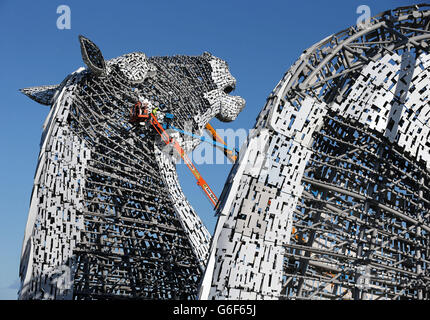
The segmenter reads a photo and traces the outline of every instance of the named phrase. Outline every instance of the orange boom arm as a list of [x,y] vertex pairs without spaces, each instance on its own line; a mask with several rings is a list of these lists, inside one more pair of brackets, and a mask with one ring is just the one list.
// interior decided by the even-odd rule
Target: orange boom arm
[[199,185],[210,201],[216,208],[218,201],[217,197],[207,183],[200,174],[197,169],[192,162],[183,149],[176,140],[169,136],[169,135],[164,129],[158,121],[154,114],[152,112],[150,115],[150,122],[154,128],[161,137],[166,144],[167,145],[171,143],[173,144],[173,146],[194,176],[197,181],[197,185]]
[[177,141],[173,138],[165,131],[163,127],[158,121],[153,112],[149,114],[146,104],[142,110],[142,105],[139,101],[131,110],[130,118],[130,122],[135,123],[149,121],[166,145],[173,144],[173,146],[194,176],[197,181],[197,185],[200,186],[214,207],[216,209],[219,200],[207,183],[200,174],[197,169],[193,164],[191,160]]

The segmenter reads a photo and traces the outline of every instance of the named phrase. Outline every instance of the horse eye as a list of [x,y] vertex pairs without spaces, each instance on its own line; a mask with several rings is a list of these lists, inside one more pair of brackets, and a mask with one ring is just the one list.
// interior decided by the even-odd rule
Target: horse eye
[[231,93],[235,88],[231,86],[226,86],[228,87],[225,87],[223,91],[227,94]]

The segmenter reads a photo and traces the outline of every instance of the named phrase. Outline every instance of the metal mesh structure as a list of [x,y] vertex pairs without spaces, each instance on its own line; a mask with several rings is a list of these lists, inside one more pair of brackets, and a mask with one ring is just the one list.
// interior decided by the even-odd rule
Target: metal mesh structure
[[231,172],[221,197],[218,222],[200,295],[205,299],[430,299],[430,269],[429,262],[430,202],[429,183],[430,155],[429,96],[430,74],[430,11],[428,5],[418,5],[387,11],[375,17],[366,25],[355,26],[330,36],[306,50],[284,76],[270,95],[256,122],[255,129],[240,152],[240,157]]
[[[138,101],[147,103],[151,112],[157,110],[161,122],[165,111],[173,114],[175,127],[200,133],[209,120],[216,117],[224,121],[232,121],[244,106],[244,99],[227,95],[225,88],[234,88],[235,80],[230,74],[226,63],[208,53],[199,56],[147,57],[142,53],[133,53],[109,60],[104,59],[99,48],[91,41],[81,36],[80,41],[83,60],[89,68],[81,68],[71,74],[58,86],[47,86],[23,89],[23,93],[42,104],[51,105],[51,110],[45,122],[22,253],[20,271],[21,282],[20,299],[195,299],[209,248],[210,234],[189,204],[180,187],[173,158],[162,149],[159,136],[148,125],[130,125],[130,108]],[[199,143],[194,139],[180,139],[185,151],[190,151]]]

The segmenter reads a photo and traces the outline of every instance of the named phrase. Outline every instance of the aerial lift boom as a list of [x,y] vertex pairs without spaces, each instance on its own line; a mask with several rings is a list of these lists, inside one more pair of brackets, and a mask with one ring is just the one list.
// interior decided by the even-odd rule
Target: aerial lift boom
[[155,130],[160,136],[164,143],[167,145],[171,144],[173,146],[189,169],[197,180],[197,185],[200,186],[207,197],[214,207],[216,209],[218,203],[218,199],[208,184],[203,178],[199,172],[178,142],[167,133],[159,122],[154,112],[149,113],[148,110],[147,105],[143,105],[143,110],[142,108],[142,104],[140,101],[132,108],[131,113],[130,122],[132,123],[149,122]]

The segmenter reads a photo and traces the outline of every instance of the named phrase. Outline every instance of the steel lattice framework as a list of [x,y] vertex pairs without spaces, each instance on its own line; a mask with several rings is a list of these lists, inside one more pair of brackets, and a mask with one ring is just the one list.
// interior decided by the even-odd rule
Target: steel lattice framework
[[200,295],[204,299],[430,299],[430,191],[430,99],[430,11],[428,5],[416,5],[383,12],[365,25],[357,25],[328,37],[306,50],[284,76],[267,99],[266,105],[258,116],[254,131],[241,151],[239,160],[233,167],[222,195],[218,222]]
[[[199,56],[147,57],[142,53],[132,53],[110,60],[104,59],[99,48],[87,38],[81,36],[80,41],[83,60],[89,68],[81,68],[71,74],[59,85],[28,88],[21,91],[38,102],[52,107],[45,122],[22,253],[20,271],[21,282],[20,299],[108,299],[115,298],[138,299],[195,299],[206,261],[211,236],[181,191],[171,150],[162,150],[159,136],[146,125],[133,126],[129,123],[130,109],[138,101],[147,103],[150,112],[158,110],[160,121],[166,111],[174,115],[174,126],[201,134],[206,124],[214,117],[231,122],[244,107],[244,99],[227,94],[236,86],[226,63],[208,53]],[[196,139],[177,137],[185,151],[190,151],[200,142]]]

